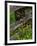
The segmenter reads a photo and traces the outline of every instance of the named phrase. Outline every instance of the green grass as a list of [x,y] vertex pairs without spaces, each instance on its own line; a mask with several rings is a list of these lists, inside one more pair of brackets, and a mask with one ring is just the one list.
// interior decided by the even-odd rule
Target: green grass
[[15,37],[13,38],[16,38],[18,40],[22,40],[26,39],[24,40],[28,39],[32,39],[32,29],[31,20],[29,21],[25,24],[18,28],[14,31],[12,31],[10,35],[13,36]]

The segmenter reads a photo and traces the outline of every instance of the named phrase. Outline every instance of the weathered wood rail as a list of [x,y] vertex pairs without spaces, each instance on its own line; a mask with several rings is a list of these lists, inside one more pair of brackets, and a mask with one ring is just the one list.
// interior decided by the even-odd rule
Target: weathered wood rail
[[21,21],[17,21],[13,24],[11,24],[10,29],[10,31],[12,31],[16,29],[25,23],[30,19],[32,19],[32,17],[28,16],[27,17],[23,17],[23,18],[19,20]]

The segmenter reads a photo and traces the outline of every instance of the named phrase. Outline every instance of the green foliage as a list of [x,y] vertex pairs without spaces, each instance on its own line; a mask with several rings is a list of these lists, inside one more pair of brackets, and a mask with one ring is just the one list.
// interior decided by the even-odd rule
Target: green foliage
[[10,12],[10,23],[12,23],[16,21],[15,16],[15,12],[11,11],[13,12]]
[[22,40],[26,39],[24,40],[28,39],[32,39],[32,33],[31,22],[28,24],[30,25],[26,24],[25,24],[15,30],[16,31],[10,32],[12,33],[11,36],[14,36],[15,35],[14,39],[15,38],[18,40]]

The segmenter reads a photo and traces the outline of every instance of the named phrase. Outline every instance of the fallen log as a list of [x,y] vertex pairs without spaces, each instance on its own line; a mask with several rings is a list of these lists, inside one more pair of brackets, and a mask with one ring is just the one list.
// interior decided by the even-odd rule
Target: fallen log
[[14,25],[12,24],[11,24],[10,28],[11,26],[10,31],[14,31],[15,30],[19,27],[24,24],[30,19],[32,19],[32,17],[27,16],[29,17],[25,17],[21,19],[19,20],[21,21],[17,21]]

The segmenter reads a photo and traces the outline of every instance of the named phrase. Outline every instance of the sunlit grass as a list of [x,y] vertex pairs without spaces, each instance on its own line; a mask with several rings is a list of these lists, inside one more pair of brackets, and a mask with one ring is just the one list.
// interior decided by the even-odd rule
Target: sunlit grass
[[[31,22],[27,24],[25,24],[23,25],[15,30],[16,31],[11,32],[11,36],[15,36],[13,37],[16,38],[18,40],[22,40],[26,39],[24,40],[28,39],[32,39],[32,27]],[[29,24],[29,25],[28,26],[28,24]]]

